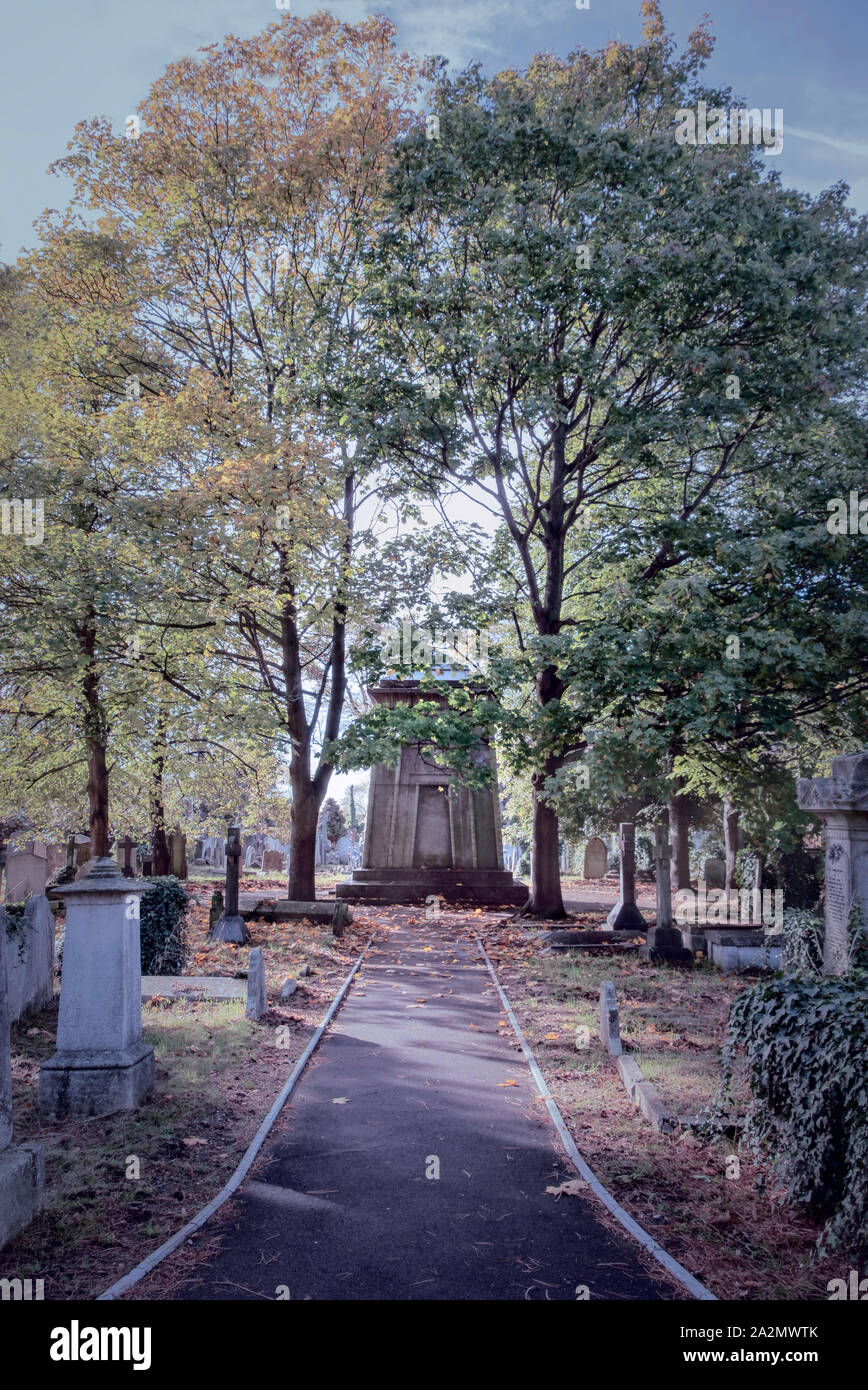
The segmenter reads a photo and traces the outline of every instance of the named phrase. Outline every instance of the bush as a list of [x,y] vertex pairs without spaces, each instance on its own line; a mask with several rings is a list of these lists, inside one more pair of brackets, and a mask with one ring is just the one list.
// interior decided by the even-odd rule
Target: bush
[[140,898],[141,969],[143,975],[181,975],[187,963],[186,917],[191,902],[176,877],[169,876],[149,879],[150,888]]
[[824,922],[811,911],[804,908],[786,908],[783,914],[783,933],[781,939],[781,965],[784,972],[818,976],[822,974],[823,956]]
[[757,1156],[768,1155],[785,1185],[788,1197],[827,1220],[819,1241],[821,1250],[835,1249],[855,1254],[865,1245],[868,1228],[868,1035],[864,1026],[868,1010],[868,973],[856,969],[851,975],[816,977],[786,975],[745,990],[732,1005],[722,1057],[723,1078],[717,1104],[723,1112],[739,1050],[744,1052],[751,1094],[743,1140]]

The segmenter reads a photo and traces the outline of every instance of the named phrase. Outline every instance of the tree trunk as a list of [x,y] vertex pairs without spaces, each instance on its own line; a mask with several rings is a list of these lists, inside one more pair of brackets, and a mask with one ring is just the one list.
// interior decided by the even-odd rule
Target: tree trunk
[[672,848],[671,870],[672,874],[672,888],[675,892],[690,888],[690,853],[688,799],[685,795],[675,794],[670,797],[668,809],[670,837]]
[[90,810],[89,825],[92,859],[109,855],[109,797],[106,747],[109,730],[100,698],[100,676],[94,660],[96,645],[95,615],[91,609],[80,632],[82,647],[88,659],[82,686],[84,705],[84,727],[88,759],[88,775],[87,792]]
[[740,846],[740,839],[739,814],[728,797],[724,797],[723,809],[725,858],[725,889],[728,893],[735,885],[736,854]]
[[298,769],[291,769],[292,811],[290,833],[290,855],[288,885],[288,896],[291,901],[313,902],[316,898],[315,866],[316,850],[316,835],[320,804],[314,783]]
[[533,833],[531,857],[531,887],[529,900],[523,911],[524,915],[539,918],[562,920],[567,916],[562,897],[559,856],[559,825],[557,813],[540,798],[545,780],[555,769],[547,765],[546,772],[532,775],[533,819]]
[[167,876],[171,866],[168,841],[166,830],[163,780],[166,752],[166,732],[167,718],[165,710],[161,707],[158,713],[151,758],[150,779],[150,794],[151,848],[153,856],[153,876]]

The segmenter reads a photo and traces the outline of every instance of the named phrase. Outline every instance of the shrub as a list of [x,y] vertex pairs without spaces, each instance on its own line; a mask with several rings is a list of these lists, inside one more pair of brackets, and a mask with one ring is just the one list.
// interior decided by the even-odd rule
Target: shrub
[[168,876],[149,879],[150,888],[140,898],[141,967],[143,975],[177,975],[182,974],[187,962],[186,916],[191,902],[176,877]]
[[723,1078],[717,1105],[723,1112],[739,1051],[743,1050],[751,1092],[743,1142],[758,1156],[768,1155],[785,1185],[789,1199],[806,1205],[813,1214],[827,1219],[819,1243],[821,1250],[834,1249],[855,1253],[865,1244],[868,1227],[868,1035],[864,1026],[868,1010],[868,973],[857,969],[850,975],[817,977],[788,974],[746,990],[732,1004],[722,1059]]

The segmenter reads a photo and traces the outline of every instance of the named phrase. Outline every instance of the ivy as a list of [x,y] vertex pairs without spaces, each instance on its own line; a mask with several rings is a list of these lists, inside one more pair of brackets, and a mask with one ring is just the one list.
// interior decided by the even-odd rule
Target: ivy
[[5,925],[6,935],[10,948],[14,945],[17,949],[18,959],[20,963],[24,961],[26,953],[25,916],[26,904],[6,904],[2,911],[5,917]]
[[140,907],[141,965],[142,975],[181,975],[187,963],[186,916],[191,902],[176,877],[168,876],[151,879],[149,891],[142,895]]
[[713,1113],[723,1114],[739,1053],[743,1052],[751,1094],[742,1142],[758,1157],[770,1158],[786,1189],[788,1199],[802,1204],[826,1222],[818,1242],[821,1252],[837,1249],[855,1253],[865,1244],[868,1227],[868,1036],[864,1027],[868,1009],[868,971],[858,968],[845,976],[784,975],[744,991],[732,1005],[722,1057],[722,1082]]

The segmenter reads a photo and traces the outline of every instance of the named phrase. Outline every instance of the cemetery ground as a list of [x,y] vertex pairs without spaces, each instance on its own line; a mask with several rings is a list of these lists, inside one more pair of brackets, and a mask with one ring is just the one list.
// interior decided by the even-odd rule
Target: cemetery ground
[[[458,929],[472,955],[478,932],[582,1156],[627,1211],[718,1298],[744,1300],[824,1300],[829,1279],[842,1275],[842,1257],[814,1258],[818,1228],[796,1209],[783,1205],[773,1177],[741,1153],[738,1179],[727,1178],[727,1160],[738,1150],[732,1137],[707,1140],[687,1127],[671,1135],[656,1133],[627,1097],[613,1062],[598,1041],[599,983],[610,978],[617,992],[625,1052],[635,1058],[676,1117],[696,1117],[714,1096],[719,1076],[718,1056],[730,1003],[752,977],[722,974],[701,962],[686,970],[654,966],[630,950],[554,953],[511,913],[444,912],[443,925]],[[243,1018],[243,1000],[195,1003],[159,996],[143,1007],[144,1038],[157,1050],[157,1083],[154,1097],[136,1113],[41,1125],[35,1104],[38,1067],[53,1050],[57,1005],[19,1024],[11,1035],[17,1142],[38,1141],[46,1145],[46,1207],[42,1216],[4,1249],[3,1272],[44,1279],[46,1299],[92,1299],[187,1222],[227,1181],[362,947],[372,936],[378,949],[397,926],[412,926],[422,939],[427,929],[424,908],[373,908],[357,917],[340,940],[308,923],[250,924],[251,944],[264,947],[270,1005],[268,1016],[256,1025]],[[132,1299],[175,1298],[217,1252],[239,1211],[235,1199],[219,1211],[198,1235],[125,1296]],[[240,976],[246,968],[248,950],[206,941],[211,881],[204,875],[186,884],[195,901],[189,918],[190,974]],[[527,1067],[507,1018],[498,1011],[496,1031],[514,1049],[516,1066]],[[581,1196],[615,1237],[624,1234],[598,1203]],[[286,976],[297,978],[299,987],[285,1004],[276,996]],[[275,885],[258,873],[242,879],[244,892]],[[583,913],[577,924],[599,927],[601,914]],[[588,1027],[591,1045],[577,1048],[576,1031]],[[636,1247],[636,1255],[653,1277],[661,1272]],[[127,1177],[132,1157],[139,1159],[140,1178]],[[277,1135],[286,1124],[292,1100],[274,1127]],[[576,898],[588,887],[576,881]],[[688,1297],[678,1286],[670,1297]]]
[[[0,1272],[45,1280],[45,1299],[93,1299],[194,1215],[227,1181],[369,935],[364,923],[347,927],[341,940],[307,922],[249,923],[251,945],[263,946],[270,1006],[268,1016],[256,1025],[244,1018],[244,1000],[195,1002],[168,997],[172,977],[166,977],[166,993],[143,1004],[143,1039],[156,1049],[157,1080],[153,1099],[138,1110],[109,1116],[41,1123],[36,1102],[39,1067],[53,1052],[58,1002],[12,1028],[12,1071],[16,1142],[45,1144],[46,1196],[44,1214],[3,1249]],[[195,901],[187,919],[190,958],[185,974],[237,977],[246,973],[248,950],[206,941],[211,890],[222,877],[213,882],[195,878],[185,885]],[[276,998],[286,977],[298,977],[298,987],[288,1002]],[[244,889],[276,886],[258,873],[243,880]],[[139,1160],[139,1179],[126,1177],[133,1155]]]

